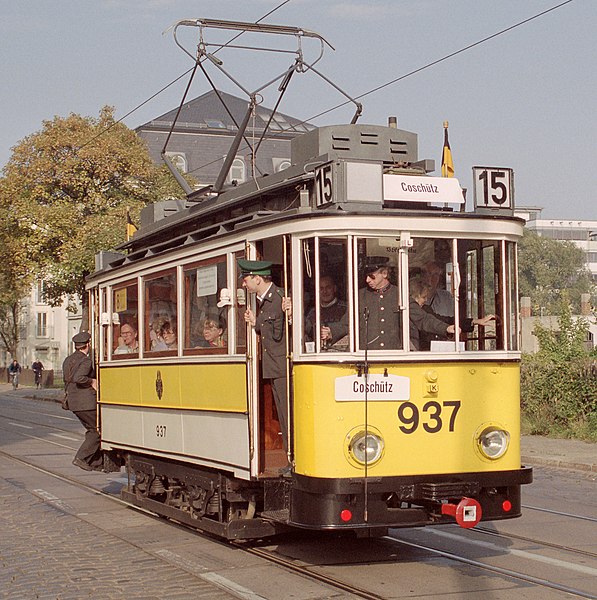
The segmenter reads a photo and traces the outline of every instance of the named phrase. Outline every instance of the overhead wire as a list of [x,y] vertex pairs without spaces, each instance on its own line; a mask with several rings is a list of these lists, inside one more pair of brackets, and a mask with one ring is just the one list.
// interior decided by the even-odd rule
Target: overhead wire
[[[404,79],[438,64],[456,56],[462,53],[521,26],[561,7],[572,2],[574,0],[566,0],[559,4],[521,21],[515,24],[453,52],[413,70],[403,75],[356,96],[355,99],[358,100],[396,83]],[[345,101],[329,109],[308,118],[303,123],[317,118],[346,105],[350,101]]]
[[[109,131],[109,130],[135,112],[184,77],[196,69],[196,65],[194,65],[158,91],[114,122],[79,147],[79,150],[85,147]],[[292,0],[283,0],[282,2],[254,22],[259,23],[291,1]],[[213,55],[233,42],[245,32],[241,31],[234,36],[219,48],[213,52]]]
[[[407,73],[378,86],[355,97],[354,99],[358,100],[381,90],[407,78],[413,75],[423,71],[460,54],[517,28],[564,6],[572,2],[574,0],[566,0],[558,4],[545,10],[475,42],[415,69]],[[295,124],[294,127],[302,125],[349,104],[349,100],[341,103]],[[216,159],[193,169],[188,173],[192,173],[209,166],[220,161],[222,159]]]

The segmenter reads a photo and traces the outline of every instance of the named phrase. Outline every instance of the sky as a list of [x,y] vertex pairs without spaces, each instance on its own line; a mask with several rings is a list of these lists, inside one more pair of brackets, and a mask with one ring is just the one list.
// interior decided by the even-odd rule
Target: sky
[[[0,34],[2,53],[0,64],[0,106],[3,116],[0,128],[0,169],[10,160],[11,148],[28,135],[40,130],[44,121],[74,113],[97,118],[103,105],[114,106],[116,117],[128,126],[134,128],[178,106],[190,76],[157,93],[193,66],[192,59],[176,45],[169,26],[183,19],[202,18],[254,22],[273,10],[264,22],[301,28],[319,33],[331,44],[315,67],[352,98],[362,95],[363,114],[359,122],[386,126],[389,116],[397,116],[398,127],[419,134],[419,158],[435,159],[438,176],[443,142],[443,122],[447,120],[456,176],[463,187],[472,190],[472,166],[507,167],[514,169],[515,205],[543,207],[542,218],[597,221],[597,0],[576,0],[414,74],[410,73],[558,5],[565,0],[241,0],[0,0]],[[350,122],[354,110],[348,105],[313,118],[346,101],[344,96],[310,72],[295,77],[278,110],[320,126]],[[289,67],[294,55],[224,49],[218,53],[226,69],[246,90],[256,90]],[[193,53],[199,30],[181,26],[179,41]],[[244,98],[243,90],[216,72],[216,85],[225,91]],[[212,89],[204,77],[194,77],[188,100]],[[310,38],[302,43],[306,62],[313,62],[320,49]],[[226,41],[234,33],[211,30],[205,41]],[[272,38],[266,43],[294,49],[294,38],[285,37],[279,42]],[[273,108],[275,93],[264,93],[264,105]],[[236,43],[254,45],[257,39],[243,35]],[[368,95],[372,90],[398,78],[396,82]]]

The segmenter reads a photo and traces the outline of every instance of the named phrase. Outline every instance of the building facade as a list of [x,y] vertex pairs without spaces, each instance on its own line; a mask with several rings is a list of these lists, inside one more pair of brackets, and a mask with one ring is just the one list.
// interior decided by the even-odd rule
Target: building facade
[[591,274],[593,283],[597,285],[597,220],[546,219],[540,219],[542,208],[536,207],[518,208],[516,214],[526,219],[526,228],[544,237],[560,241],[570,241],[584,251],[586,267]]

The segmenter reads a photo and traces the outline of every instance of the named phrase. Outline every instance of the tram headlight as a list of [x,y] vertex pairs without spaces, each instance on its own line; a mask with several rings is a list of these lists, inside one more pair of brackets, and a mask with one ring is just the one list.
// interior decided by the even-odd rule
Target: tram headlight
[[484,457],[494,460],[499,458],[504,455],[508,448],[510,439],[510,434],[505,430],[495,426],[489,426],[482,430],[477,439],[478,448]]
[[384,447],[384,441],[379,432],[370,430],[359,429],[353,431],[347,436],[348,440],[347,448],[349,457],[355,462],[361,465],[372,465],[379,461],[382,456]]

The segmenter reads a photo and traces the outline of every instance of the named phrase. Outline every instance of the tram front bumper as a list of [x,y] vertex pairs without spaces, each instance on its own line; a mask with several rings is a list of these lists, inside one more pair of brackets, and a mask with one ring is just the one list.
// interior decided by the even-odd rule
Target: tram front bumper
[[294,526],[321,529],[355,529],[371,527],[412,527],[454,522],[454,514],[445,506],[458,504],[465,498],[474,499],[480,506],[483,521],[514,518],[521,516],[520,486],[532,482],[532,468],[524,467],[518,470],[508,471],[399,477],[339,479],[323,479],[296,475],[289,495],[290,511],[289,524]]

